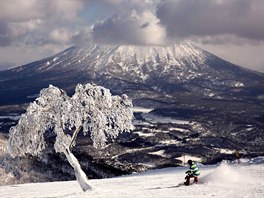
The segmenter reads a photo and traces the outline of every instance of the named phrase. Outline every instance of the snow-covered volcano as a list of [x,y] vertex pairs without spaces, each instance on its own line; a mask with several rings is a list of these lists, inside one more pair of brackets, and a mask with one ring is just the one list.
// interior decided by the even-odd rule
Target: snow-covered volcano
[[189,71],[189,72],[193,71],[192,77],[184,74],[176,74],[180,77],[184,78],[194,78],[196,73],[198,76],[199,70],[203,70],[207,69],[205,62],[208,58],[206,52],[186,42],[177,45],[165,46],[154,46],[150,47],[138,46],[101,45],[95,44],[91,44],[86,48],[72,47],[65,51],[42,63],[38,68],[36,72],[43,72],[55,70],[74,70],[91,73],[99,75],[107,74],[120,77],[124,77],[124,76],[133,81],[139,81],[143,82],[151,78],[151,74],[157,72],[161,74],[172,72],[176,70]]
[[225,98],[241,98],[253,96],[255,98],[263,94],[263,86],[260,88],[263,83],[264,75],[260,73],[247,70],[225,61],[195,46],[188,42],[183,42],[178,44],[167,46],[141,46],[89,44],[84,48],[72,47],[51,57],[35,62],[10,70],[0,72],[0,79],[1,83],[0,90],[0,103],[15,102],[18,95],[21,101],[26,101],[30,100],[31,96],[37,94],[41,88],[46,87],[50,84],[53,84],[69,91],[78,83],[92,82],[106,87],[115,93],[121,93],[125,92],[135,99],[149,98],[150,95],[156,99],[166,95],[174,96],[179,94],[185,96],[194,95],[202,97],[218,99]]

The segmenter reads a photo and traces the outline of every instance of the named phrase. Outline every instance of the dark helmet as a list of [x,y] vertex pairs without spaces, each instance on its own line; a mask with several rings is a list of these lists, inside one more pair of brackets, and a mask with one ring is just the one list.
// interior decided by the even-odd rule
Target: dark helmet
[[187,162],[190,166],[193,162],[192,160],[188,160]]

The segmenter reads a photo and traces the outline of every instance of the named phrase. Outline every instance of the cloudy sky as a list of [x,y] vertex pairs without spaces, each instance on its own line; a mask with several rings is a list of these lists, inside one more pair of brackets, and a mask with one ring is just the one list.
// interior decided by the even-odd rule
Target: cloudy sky
[[1,4],[0,17],[0,70],[28,63],[54,54],[74,45],[85,46],[85,44],[92,41],[97,43],[118,44],[149,45],[166,45],[176,43],[182,40],[190,40],[202,48],[223,58],[241,66],[264,72],[264,0],[259,0],[0,0]]

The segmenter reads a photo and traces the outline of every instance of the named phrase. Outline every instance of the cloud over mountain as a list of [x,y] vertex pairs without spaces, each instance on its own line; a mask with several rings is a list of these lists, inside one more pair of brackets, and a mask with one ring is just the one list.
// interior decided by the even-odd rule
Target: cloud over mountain
[[130,14],[127,16],[122,17],[118,16],[113,16],[106,20],[102,22],[97,23],[93,28],[92,34],[95,41],[102,43],[111,43],[144,45],[160,45],[164,44],[166,37],[166,31],[159,23],[159,19],[151,12],[147,10],[143,11],[142,13],[138,13],[136,10],[132,10]]

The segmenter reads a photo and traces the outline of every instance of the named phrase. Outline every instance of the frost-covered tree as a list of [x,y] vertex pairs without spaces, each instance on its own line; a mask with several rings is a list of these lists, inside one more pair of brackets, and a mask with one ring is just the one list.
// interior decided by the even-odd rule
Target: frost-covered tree
[[99,86],[89,84],[83,85],[78,84],[76,87],[74,96],[70,97],[62,90],[51,85],[48,88],[41,90],[39,98],[29,105],[25,114],[22,115],[17,125],[10,129],[9,145],[9,149],[12,156],[22,156],[28,154],[39,157],[43,156],[43,153],[50,149],[50,138],[56,152],[65,154],[69,162],[74,169],[76,177],[82,189],[85,191],[89,189],[88,180],[86,175],[83,171],[78,161],[72,153],[71,148],[75,145],[77,135],[81,130],[85,135],[89,135],[93,141],[93,146],[99,148],[105,146],[108,141],[117,137],[119,133],[133,129],[132,120],[133,114],[131,109],[132,105],[132,101],[125,95],[120,96],[112,96],[109,90]]

